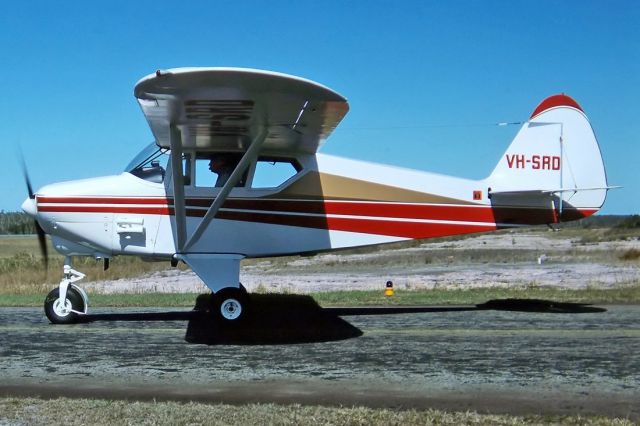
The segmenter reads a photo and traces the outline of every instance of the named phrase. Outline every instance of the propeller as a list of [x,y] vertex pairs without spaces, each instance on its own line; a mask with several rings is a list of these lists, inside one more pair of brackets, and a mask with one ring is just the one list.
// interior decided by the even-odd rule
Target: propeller
[[[40,225],[34,216],[34,224],[36,231],[40,249],[40,252],[43,259],[44,266],[46,272],[48,269],[48,250],[46,242],[45,232]],[[28,192],[29,199],[34,200],[35,205],[35,195],[28,173],[26,163],[24,157],[21,152],[22,161],[22,165],[23,173]]]

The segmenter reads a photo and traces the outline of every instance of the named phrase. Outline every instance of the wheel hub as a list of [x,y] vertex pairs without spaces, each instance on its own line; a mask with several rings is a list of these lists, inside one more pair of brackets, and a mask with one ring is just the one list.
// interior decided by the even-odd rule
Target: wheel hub
[[53,304],[53,309],[56,314],[57,315],[61,317],[67,316],[71,313],[72,307],[71,301],[69,299],[65,299],[63,304],[60,299],[56,299]]
[[225,319],[230,320],[234,320],[240,317],[242,310],[242,305],[238,300],[234,299],[227,299],[223,301],[220,307],[221,314]]

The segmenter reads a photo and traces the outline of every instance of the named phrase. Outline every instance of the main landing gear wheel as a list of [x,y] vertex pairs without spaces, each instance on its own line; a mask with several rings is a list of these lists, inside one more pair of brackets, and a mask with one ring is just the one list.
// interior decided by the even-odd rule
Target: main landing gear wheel
[[59,299],[59,288],[56,288],[49,293],[46,298],[44,304],[45,314],[52,324],[71,324],[77,322],[78,318],[78,314],[72,311],[85,312],[84,299],[78,290],[70,286],[67,290],[66,297],[63,304]]
[[247,317],[247,313],[249,309],[249,299],[245,289],[243,287],[239,288],[225,288],[214,294],[212,298],[212,313],[215,318],[221,320],[225,323],[230,324],[237,324],[241,322]]

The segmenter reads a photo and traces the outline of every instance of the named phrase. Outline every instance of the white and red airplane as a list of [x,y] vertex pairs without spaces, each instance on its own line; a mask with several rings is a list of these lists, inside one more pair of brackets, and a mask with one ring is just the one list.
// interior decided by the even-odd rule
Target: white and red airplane
[[[122,174],[46,185],[34,194],[27,179],[30,195],[21,208],[36,220],[42,247],[45,233],[50,235],[55,249],[65,256],[63,280],[45,299],[45,312],[51,323],[72,323],[88,311],[88,297],[75,283],[85,276],[72,268],[71,256],[90,256],[107,260],[124,254],[187,264],[214,293],[212,311],[222,321],[237,322],[247,315],[248,299],[239,278],[240,261],[245,258],[310,253],[352,247],[487,231],[524,225],[551,224],[583,218],[594,214],[603,204],[609,188],[598,144],[584,111],[572,98],[562,94],[548,97],[536,108],[486,179],[472,180],[351,160],[317,153],[318,149],[350,109],[345,98],[321,84],[286,74],[250,69],[226,68],[183,68],[159,71],[140,80],[133,90],[156,140],[135,157]],[[225,163],[229,169],[221,172],[219,163]]]

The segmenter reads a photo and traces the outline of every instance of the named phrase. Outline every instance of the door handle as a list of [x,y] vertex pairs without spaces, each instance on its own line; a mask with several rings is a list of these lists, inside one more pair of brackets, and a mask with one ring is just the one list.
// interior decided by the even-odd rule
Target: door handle
[[140,217],[116,217],[116,231],[119,235],[124,233],[129,234],[136,233],[140,234],[144,233],[144,218]]

